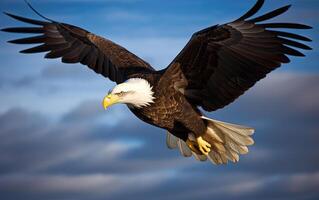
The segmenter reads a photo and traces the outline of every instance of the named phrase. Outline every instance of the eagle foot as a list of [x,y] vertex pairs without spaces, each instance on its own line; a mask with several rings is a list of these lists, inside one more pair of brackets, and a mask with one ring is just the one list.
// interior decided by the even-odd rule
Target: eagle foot
[[208,153],[209,153],[211,149],[211,145],[201,137],[196,138],[196,141],[193,141],[188,139],[186,142],[186,143],[191,150],[197,154],[202,155],[208,155]]
[[197,141],[199,150],[205,155],[208,155],[211,150],[211,145],[201,137],[197,137],[196,139]]

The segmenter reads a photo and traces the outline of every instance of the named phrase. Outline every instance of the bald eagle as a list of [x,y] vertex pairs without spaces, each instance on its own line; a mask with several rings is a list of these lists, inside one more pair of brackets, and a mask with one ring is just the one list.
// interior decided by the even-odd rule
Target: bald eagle
[[252,136],[255,129],[244,126],[222,122],[205,117],[201,109],[209,112],[218,110],[228,105],[272,71],[281,66],[281,64],[291,62],[287,56],[305,56],[295,48],[307,50],[312,49],[299,41],[311,41],[308,37],[280,30],[284,29],[310,29],[311,27],[302,24],[292,23],[265,23],[265,21],[285,13],[291,6],[285,6],[260,16],[253,17],[264,4],[264,0],[259,0],[248,12],[238,19],[226,24],[212,26],[194,33],[188,43],[170,64],[165,69],[157,71],[148,63],[114,42],[72,25],[59,22],[46,18],[29,5],[31,9],[45,20],[41,21],[6,13],[11,18],[33,25],[32,27],[18,27],[1,29],[6,32],[17,33],[39,34],[35,36],[8,41],[15,44],[39,44],[36,46],[20,52],[25,54],[47,52],[44,57],[50,59],[61,58],[63,63],[82,63],[99,74],[117,83],[115,87],[107,94],[103,101],[103,105],[105,109],[114,104],[123,103],[140,119],[147,123],[167,130],[167,146],[171,149],[178,148],[183,156],[187,157],[194,156],[197,160],[204,161],[208,159],[215,164],[225,164],[230,161],[235,163],[239,161],[239,155],[248,153],[248,147],[254,143]]

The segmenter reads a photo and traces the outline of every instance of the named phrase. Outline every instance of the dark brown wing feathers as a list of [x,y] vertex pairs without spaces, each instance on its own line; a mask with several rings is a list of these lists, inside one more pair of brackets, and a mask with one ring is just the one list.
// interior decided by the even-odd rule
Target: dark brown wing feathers
[[291,6],[292,5],[288,5],[283,7],[282,7],[273,11],[263,15],[255,18],[251,20],[247,20],[249,21],[247,22],[254,23],[265,21],[280,15],[287,11]]
[[[291,62],[287,56],[305,56],[298,49],[310,50],[310,47],[296,40],[307,41],[311,41],[309,38],[292,33],[275,30],[278,28],[301,29],[307,29],[312,28],[302,24],[292,23],[257,23],[273,18],[282,14],[288,10],[291,6],[286,6],[252,19],[248,19],[258,12],[265,0],[258,0],[254,7],[241,17],[233,22],[219,26],[213,26],[200,31],[194,34],[189,42],[186,46],[174,60],[168,68],[177,66],[184,74],[188,83],[186,88],[184,88],[186,95],[190,101],[208,111],[214,111],[227,105],[235,100],[258,81],[263,78],[271,71],[281,66],[281,64]],[[180,63],[176,66],[174,63]],[[169,72],[174,70],[166,70]]]
[[254,6],[246,13],[238,19],[235,21],[243,21],[257,13],[261,8],[263,6],[264,2],[264,0],[258,0]]
[[45,58],[53,59],[56,58],[61,58],[63,63],[81,63],[86,65],[97,73],[109,78],[118,83],[123,82],[127,77],[129,75],[138,69],[141,70],[153,70],[153,68],[147,63],[117,44],[73,25],[51,21],[39,21],[5,13],[9,16],[15,19],[29,24],[36,25],[35,27],[18,27],[2,29],[2,31],[16,33],[41,34],[35,36],[8,41],[11,43],[18,44],[37,44],[37,46],[20,51],[22,53],[36,53],[47,52]]
[[[257,13],[264,4],[264,0],[259,0],[248,12],[238,19],[228,24],[212,26],[195,33],[189,42],[164,72],[162,79],[168,80],[178,87],[176,89],[183,92],[191,103],[202,107],[208,111],[213,111],[228,105],[250,88],[258,81],[263,78],[271,71],[290,61],[287,56],[305,56],[297,49],[310,50],[310,46],[304,45],[301,41],[308,42],[312,39],[296,34],[276,29],[308,29],[312,27],[296,23],[262,23],[265,21],[281,15],[289,9],[291,5],[285,6],[255,18],[249,19]],[[21,53],[34,53],[47,52],[45,58],[62,58],[63,63],[83,63],[96,72],[118,83],[122,82],[131,74],[154,69],[147,63],[122,47],[111,41],[98,36],[78,27],[67,24],[56,22],[43,17],[49,21],[39,21],[5,13],[14,19],[37,26],[31,27],[18,27],[2,29],[3,31],[15,33],[40,34],[36,36],[8,41],[17,44],[36,44],[37,46],[21,51]],[[184,76],[179,76],[174,73],[181,74]]]

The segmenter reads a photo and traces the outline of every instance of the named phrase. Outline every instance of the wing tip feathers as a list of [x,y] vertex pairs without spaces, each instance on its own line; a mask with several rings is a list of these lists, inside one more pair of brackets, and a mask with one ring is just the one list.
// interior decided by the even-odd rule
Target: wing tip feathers
[[236,20],[235,21],[245,20],[246,19],[252,16],[258,12],[262,7],[264,4],[265,0],[257,0],[257,1],[254,6],[243,15],[239,18]]

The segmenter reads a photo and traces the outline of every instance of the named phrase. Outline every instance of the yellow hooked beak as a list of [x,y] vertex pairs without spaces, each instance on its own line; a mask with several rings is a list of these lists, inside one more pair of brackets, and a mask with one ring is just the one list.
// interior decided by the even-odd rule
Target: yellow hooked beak
[[112,105],[118,103],[118,102],[120,98],[116,95],[114,94],[111,94],[107,95],[103,100],[103,104],[102,102],[103,107],[105,110]]

